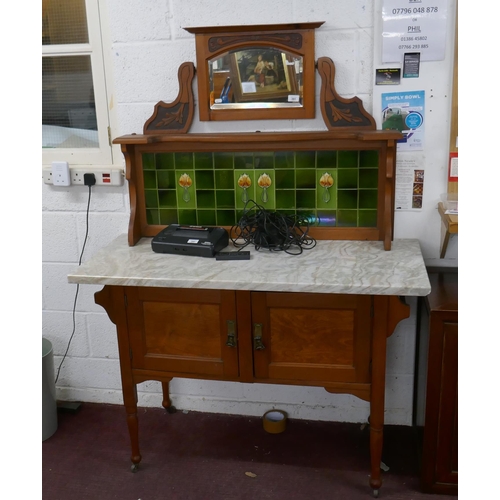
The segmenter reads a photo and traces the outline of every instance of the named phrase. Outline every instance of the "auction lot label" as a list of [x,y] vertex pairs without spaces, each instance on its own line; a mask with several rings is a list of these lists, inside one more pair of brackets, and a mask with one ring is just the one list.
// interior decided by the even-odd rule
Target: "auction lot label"
[[443,60],[445,56],[446,33],[447,23],[447,6],[448,0],[384,0],[382,10],[382,62],[402,62],[404,53],[419,52],[421,61]]

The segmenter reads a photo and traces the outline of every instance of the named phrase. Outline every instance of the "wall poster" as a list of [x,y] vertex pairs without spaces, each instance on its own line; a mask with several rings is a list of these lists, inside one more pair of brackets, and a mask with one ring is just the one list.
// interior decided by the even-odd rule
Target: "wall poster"
[[382,130],[397,130],[405,136],[398,143],[397,148],[398,152],[403,151],[416,151],[424,149],[424,124],[425,91],[412,91],[389,93],[382,93]]
[[424,166],[423,158],[416,158],[412,155],[398,154],[396,160],[396,173],[395,196],[395,211],[417,211],[422,209],[422,203],[424,188]]

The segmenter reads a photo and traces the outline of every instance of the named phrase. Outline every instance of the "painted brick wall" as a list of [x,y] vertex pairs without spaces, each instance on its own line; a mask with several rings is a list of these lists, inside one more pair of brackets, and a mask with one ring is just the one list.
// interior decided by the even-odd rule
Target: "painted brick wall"
[[[326,21],[316,33],[316,57],[329,56],[336,64],[336,88],[343,97],[359,96],[369,112],[373,111],[374,34],[375,2],[360,0],[342,0],[317,2],[276,0],[270,8],[269,0],[254,0],[251,4],[225,0],[212,1],[200,0],[108,0],[102,3],[107,12],[109,38],[113,78],[113,110],[116,114],[114,137],[135,132],[141,133],[144,122],[151,116],[155,103],[161,100],[168,102],[176,98],[178,90],[177,70],[182,61],[195,61],[194,37],[181,28],[198,26]],[[85,235],[88,188],[84,186],[61,188],[43,185],[42,211],[43,223],[43,333],[54,345],[56,372],[73,329],[73,306],[77,286],[67,283],[66,275],[77,266]],[[369,413],[368,404],[352,396],[330,394],[321,388],[228,383],[180,379],[174,379],[170,385],[174,405],[181,409],[237,414],[260,415],[274,405],[288,411],[291,417],[297,418],[355,422],[365,422]],[[75,334],[57,383],[57,394],[59,399],[118,404],[122,402],[118,356],[114,327],[103,310],[94,303],[93,294],[101,288],[82,284],[79,288],[75,324]],[[412,316],[401,323],[388,342],[388,361],[386,403],[386,423],[407,425],[411,423],[415,335],[416,329],[416,299],[411,299]],[[117,188],[93,188],[89,221],[89,232],[83,262],[119,234],[127,232],[129,212],[127,185]],[[318,105],[315,120],[293,121],[200,123],[196,115],[191,132],[272,130],[325,130]],[[139,406],[161,406],[160,383],[149,382],[139,385]],[[116,163],[124,164],[119,153]],[[319,77],[315,86],[319,97]],[[444,178],[439,189],[445,189]]]

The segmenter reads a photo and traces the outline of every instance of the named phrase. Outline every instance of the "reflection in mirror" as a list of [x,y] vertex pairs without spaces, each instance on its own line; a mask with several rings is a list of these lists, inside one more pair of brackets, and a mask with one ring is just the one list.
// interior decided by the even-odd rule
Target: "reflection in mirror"
[[217,109],[280,108],[303,107],[303,58],[297,54],[272,47],[250,47],[239,50],[233,50],[219,55],[208,61],[208,69],[210,81],[210,109]]

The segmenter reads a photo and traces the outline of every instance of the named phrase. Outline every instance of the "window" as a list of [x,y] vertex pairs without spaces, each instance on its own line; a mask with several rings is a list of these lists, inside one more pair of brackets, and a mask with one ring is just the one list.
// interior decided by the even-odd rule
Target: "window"
[[112,164],[112,151],[108,134],[109,122],[99,9],[99,0],[43,0],[42,7],[42,135],[43,163],[49,163],[53,161],[67,161],[71,164]]

